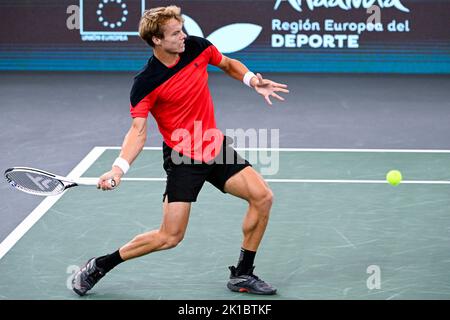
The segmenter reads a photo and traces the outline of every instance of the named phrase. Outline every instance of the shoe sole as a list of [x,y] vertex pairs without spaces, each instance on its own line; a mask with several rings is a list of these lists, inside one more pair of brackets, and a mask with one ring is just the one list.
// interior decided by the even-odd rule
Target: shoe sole
[[84,293],[80,291],[75,288],[72,288],[74,292],[78,294],[79,296],[83,296],[87,293]]
[[274,291],[267,292],[255,291],[251,289],[247,288],[239,287],[228,283],[227,285],[228,289],[229,289],[234,292],[248,293],[262,295],[272,295],[276,294],[277,289],[272,290]]

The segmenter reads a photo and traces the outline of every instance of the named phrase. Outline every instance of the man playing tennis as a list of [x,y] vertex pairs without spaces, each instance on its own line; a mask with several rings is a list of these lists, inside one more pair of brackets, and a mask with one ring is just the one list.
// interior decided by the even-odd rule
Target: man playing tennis
[[89,260],[75,275],[72,282],[73,290],[80,295],[84,295],[108,272],[122,262],[157,251],[173,248],[183,239],[187,226],[192,202],[195,202],[204,182],[208,181],[224,193],[228,193],[247,201],[249,205],[243,224],[243,241],[237,267],[229,267],[231,274],[227,287],[233,291],[268,295],[276,293],[276,289],[253,274],[255,255],[266,228],[272,203],[272,193],[267,184],[248,162],[239,156],[216,126],[213,105],[207,82],[207,67],[209,63],[220,68],[228,75],[249,85],[271,105],[270,96],[284,101],[276,92],[289,92],[286,86],[254,75],[240,62],[222,55],[208,40],[197,37],[188,37],[182,31],[183,19],[177,6],[169,6],[146,10],[140,21],[139,30],[140,37],[153,48],[154,53],[143,70],[136,76],[131,92],[131,107],[132,125],[124,140],[120,155],[114,163],[111,170],[100,177],[97,188],[111,191],[110,178],[119,186],[122,177],[144,147],[147,133],[147,119],[149,112],[155,118],[164,140],[163,146],[164,168],[167,174],[166,188],[163,197],[163,219],[159,229],[138,235],[118,250],[110,254]]

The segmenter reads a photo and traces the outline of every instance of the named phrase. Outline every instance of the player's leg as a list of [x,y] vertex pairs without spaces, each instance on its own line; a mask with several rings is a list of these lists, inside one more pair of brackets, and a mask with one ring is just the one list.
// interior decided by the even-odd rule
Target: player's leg
[[127,260],[151,253],[151,252],[173,248],[183,239],[188,223],[191,204],[190,202],[168,202],[168,197],[166,197],[163,206],[163,218],[162,223],[159,229],[138,235],[128,243],[121,247],[119,251],[123,260]]
[[238,197],[245,199],[248,203],[248,208],[242,225],[243,235],[244,237],[237,267],[230,266],[231,275],[227,286],[231,291],[246,292],[257,294],[271,295],[276,293],[276,289],[266,282],[255,276],[253,272],[254,268],[253,264],[256,253],[265,231],[268,221],[273,200],[273,194],[267,184],[263,179],[252,167],[248,166],[232,176],[226,182],[224,186],[224,191]]
[[74,276],[72,283],[73,290],[80,295],[84,295],[108,272],[123,261],[138,257],[156,251],[163,250],[175,247],[183,238],[187,227],[191,205],[190,202],[169,202],[166,196],[163,205],[163,218],[162,223],[159,229],[138,235],[114,253],[97,258],[92,258]]
[[195,202],[210,170],[209,166],[190,164],[187,160],[177,164],[172,161],[173,150],[169,148],[166,144],[163,144],[163,156],[164,162],[163,166],[167,174],[167,181],[163,204],[163,220],[160,228],[137,236],[118,250],[111,254],[97,258],[93,258],[75,275],[72,283],[74,291],[81,295],[83,295],[95,285],[106,273],[119,264],[124,261],[157,251],[172,248],[178,244],[183,238],[187,227],[191,205],[191,202]]
[[242,247],[248,250],[256,252],[264,234],[268,221],[273,200],[273,193],[259,173],[249,166],[237,173],[225,182],[224,191],[226,192],[243,199],[247,201],[249,205],[242,226],[243,233],[244,237]]
[[243,222],[242,227],[244,237],[237,267],[229,266],[231,273],[230,280],[227,285],[230,290],[235,291],[243,291],[258,294],[275,294],[277,290],[253,274],[253,264],[256,253],[266,228],[268,221],[273,199],[273,195],[271,190],[263,179],[251,166],[249,162],[244,159],[231,147],[232,139],[225,137],[223,145],[220,153],[215,159],[215,163],[211,172],[206,180],[215,186],[224,193],[229,193],[247,201],[249,206]]

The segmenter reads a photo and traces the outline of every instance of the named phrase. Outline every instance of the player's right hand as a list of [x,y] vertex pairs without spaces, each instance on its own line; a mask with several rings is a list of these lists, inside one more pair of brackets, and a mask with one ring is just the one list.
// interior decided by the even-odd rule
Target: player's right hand
[[119,168],[114,166],[111,170],[103,174],[99,179],[97,185],[97,189],[101,189],[104,191],[108,190],[112,190],[118,187],[121,181],[121,177],[123,176],[123,171]]

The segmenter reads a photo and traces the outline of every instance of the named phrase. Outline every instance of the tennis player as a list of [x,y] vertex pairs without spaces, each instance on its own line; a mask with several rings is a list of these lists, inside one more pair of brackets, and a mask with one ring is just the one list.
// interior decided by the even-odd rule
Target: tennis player
[[243,241],[237,266],[229,266],[231,273],[227,286],[231,291],[268,295],[276,294],[276,289],[253,273],[255,255],[266,228],[274,195],[264,180],[245,159],[241,158],[231,146],[229,141],[216,126],[213,103],[208,86],[207,65],[211,64],[220,68],[231,77],[243,82],[265,98],[267,104],[272,104],[270,97],[284,100],[277,92],[288,93],[287,86],[265,79],[259,74],[255,75],[239,61],[224,56],[206,39],[187,35],[182,31],[183,19],[177,6],[167,6],[145,11],[140,21],[139,32],[141,38],[153,48],[153,53],[144,69],[135,77],[130,96],[132,124],[124,140],[119,157],[115,160],[110,171],[100,176],[97,188],[111,191],[110,179],[114,179],[117,186],[144,146],[147,134],[147,118],[150,112],[155,119],[164,140],[163,147],[164,168],[167,174],[166,188],[163,197],[163,216],[160,228],[137,236],[118,250],[107,255],[90,259],[74,276],[72,283],[74,291],[81,296],[85,294],[108,272],[122,262],[157,251],[173,248],[182,241],[187,227],[191,207],[206,180],[222,191],[248,201],[248,209],[242,225]]

